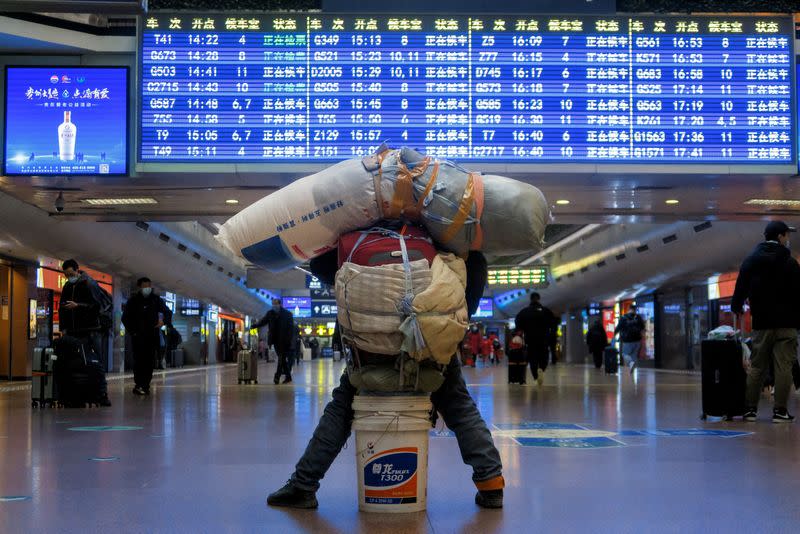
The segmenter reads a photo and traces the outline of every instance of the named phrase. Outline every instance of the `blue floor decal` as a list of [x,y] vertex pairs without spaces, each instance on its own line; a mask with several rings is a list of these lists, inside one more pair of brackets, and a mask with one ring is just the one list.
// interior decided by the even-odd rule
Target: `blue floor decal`
[[564,448],[579,449],[587,449],[600,448],[621,447],[627,444],[607,437],[569,438],[533,438],[521,437],[514,439],[521,445],[527,447]]
[[[586,449],[618,447],[643,443],[635,438],[690,437],[733,438],[751,435],[751,432],[697,428],[679,429],[629,429],[618,431],[611,431],[591,428],[572,423],[556,423],[523,422],[519,423],[502,423],[494,425],[492,433],[495,438],[506,438],[521,446],[532,447]],[[624,438],[631,438],[631,442]]]
[[144,427],[134,426],[83,426],[81,427],[72,427],[67,430],[71,431],[90,432],[120,431],[140,430]]

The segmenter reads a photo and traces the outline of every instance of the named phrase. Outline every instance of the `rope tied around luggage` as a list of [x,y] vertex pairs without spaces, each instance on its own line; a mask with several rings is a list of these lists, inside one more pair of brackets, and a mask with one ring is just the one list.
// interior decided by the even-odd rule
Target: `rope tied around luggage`
[[[421,207],[425,194],[418,203],[414,197],[415,184],[414,180],[425,174],[432,160],[430,157],[425,157],[411,169],[398,157],[397,162],[397,172],[393,197],[389,205],[389,209],[385,211],[384,216],[391,219],[399,219],[403,218],[413,221],[418,221],[421,215]],[[427,192],[433,188],[438,174],[438,162],[436,164],[426,187]]]
[[[442,245],[447,245],[453,241],[466,225],[474,225],[468,245],[469,250],[481,250],[485,244],[481,222],[485,203],[484,182],[481,173],[467,171],[449,161],[442,161],[426,156],[417,161],[407,163],[403,158],[402,149],[380,154],[380,167],[377,171],[376,191],[380,191],[380,180],[387,179],[394,184],[391,202],[378,201],[383,218],[408,220],[414,222],[431,221],[445,227],[437,239]],[[460,200],[454,201],[442,194],[437,192],[451,187],[444,182],[439,182],[442,165],[458,170],[468,176]],[[447,214],[437,214],[429,209],[430,204],[435,201],[453,211]],[[379,160],[373,156],[374,163]]]

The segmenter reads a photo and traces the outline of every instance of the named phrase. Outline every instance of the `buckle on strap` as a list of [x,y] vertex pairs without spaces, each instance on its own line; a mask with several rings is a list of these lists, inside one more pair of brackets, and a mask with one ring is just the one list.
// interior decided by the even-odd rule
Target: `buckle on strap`
[[388,145],[384,141],[378,148],[375,153],[365,157],[361,160],[364,167],[368,172],[373,173],[379,170],[384,156],[389,149]]

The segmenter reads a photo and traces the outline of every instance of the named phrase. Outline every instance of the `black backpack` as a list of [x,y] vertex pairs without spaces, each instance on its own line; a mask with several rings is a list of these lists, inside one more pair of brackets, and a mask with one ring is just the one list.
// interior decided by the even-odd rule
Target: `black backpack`
[[99,307],[99,324],[102,330],[107,331],[112,329],[113,325],[113,298],[104,288],[93,279],[87,275],[88,283],[92,285],[91,290],[92,297],[96,300]]
[[105,330],[110,330],[113,326],[113,299],[111,295],[100,286],[98,285],[99,292],[98,295],[99,297],[98,302],[100,306],[99,313],[99,320],[101,328]]

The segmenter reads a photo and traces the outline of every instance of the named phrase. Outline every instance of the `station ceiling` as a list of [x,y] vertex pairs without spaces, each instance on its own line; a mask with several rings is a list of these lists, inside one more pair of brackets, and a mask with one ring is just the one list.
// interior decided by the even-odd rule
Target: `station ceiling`
[[[563,224],[661,222],[714,219],[725,220],[758,220],[769,217],[800,218],[800,187],[797,176],[761,174],[739,175],[636,175],[525,174],[514,177],[538,186],[549,201],[555,222]],[[266,195],[273,193],[299,176],[289,173],[260,173],[168,174],[143,175],[133,178],[32,178],[0,177],[0,190],[56,216],[65,218],[104,221],[167,220],[195,220],[219,223]],[[134,197],[152,199],[150,204],[105,206],[87,203],[92,199],[125,199]],[[66,204],[63,213],[56,214],[55,199],[62,193]]]

